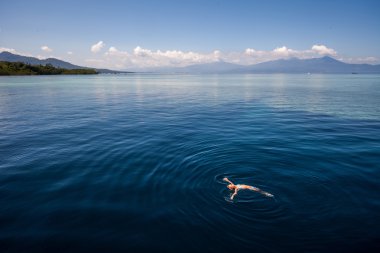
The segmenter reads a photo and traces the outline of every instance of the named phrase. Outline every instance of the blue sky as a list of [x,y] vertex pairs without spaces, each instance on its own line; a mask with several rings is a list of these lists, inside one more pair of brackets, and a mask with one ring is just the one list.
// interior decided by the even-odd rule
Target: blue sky
[[[218,1],[214,0],[206,1],[169,1],[165,0],[155,1],[43,1],[0,1],[0,49],[41,57],[53,56],[82,65],[122,68],[137,66],[153,66],[196,63],[223,60],[244,64],[249,64],[272,59],[291,57],[311,57],[329,54],[336,58],[351,62],[361,62],[378,63],[380,56],[380,1],[312,1],[308,0],[280,1],[269,0],[265,1]],[[100,42],[99,50],[91,51],[91,46]]]

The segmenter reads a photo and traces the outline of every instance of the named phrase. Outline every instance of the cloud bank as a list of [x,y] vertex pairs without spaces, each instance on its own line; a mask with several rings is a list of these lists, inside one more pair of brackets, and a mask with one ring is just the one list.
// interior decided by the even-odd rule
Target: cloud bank
[[[328,56],[338,57],[337,51],[322,44],[316,44],[305,50],[296,50],[283,46],[277,47],[272,50],[260,50],[252,48],[247,48],[243,51],[228,52],[224,52],[217,50],[210,52],[199,52],[175,50],[152,50],[138,46],[129,52],[117,49],[116,47],[110,46],[106,52],[95,59],[89,59],[85,61],[95,67],[106,67],[120,69],[131,69],[158,67],[177,67],[221,61],[244,65],[256,64],[262,62],[280,59],[296,57],[303,59],[330,55]],[[100,41],[91,47],[91,51],[95,53],[100,51],[106,45]]]

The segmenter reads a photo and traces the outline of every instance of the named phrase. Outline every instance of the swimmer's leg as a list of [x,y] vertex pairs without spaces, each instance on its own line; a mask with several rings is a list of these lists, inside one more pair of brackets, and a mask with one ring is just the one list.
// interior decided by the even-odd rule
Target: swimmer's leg
[[256,187],[251,186],[249,189],[250,190],[258,192],[261,194],[263,194],[263,195],[268,197],[272,197],[274,196],[270,193],[264,191]]

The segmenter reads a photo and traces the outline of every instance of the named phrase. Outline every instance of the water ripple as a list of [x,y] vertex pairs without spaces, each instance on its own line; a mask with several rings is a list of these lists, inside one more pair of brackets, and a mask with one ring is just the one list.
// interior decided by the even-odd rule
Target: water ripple
[[[379,168],[380,146],[379,95],[372,85],[380,80],[375,76],[367,79],[358,87],[351,83],[349,77],[312,77],[306,80],[301,76],[185,76],[128,75],[120,76],[32,78],[0,79],[0,242],[0,250],[7,252],[104,251],[223,252],[227,251],[288,252],[342,252],[359,249],[372,250],[380,233]],[[223,177],[227,177],[235,183],[253,185],[273,194],[273,199],[251,191],[241,191],[232,202]],[[359,93],[368,99],[358,101],[351,95]]]

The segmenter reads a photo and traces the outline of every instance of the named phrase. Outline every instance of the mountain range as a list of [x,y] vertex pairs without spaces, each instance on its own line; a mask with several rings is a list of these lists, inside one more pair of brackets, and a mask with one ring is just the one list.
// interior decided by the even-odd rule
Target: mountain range
[[[301,59],[295,58],[275,60],[251,65],[241,65],[220,61],[209,63],[192,65],[184,67],[165,67],[153,68],[137,69],[138,72],[169,73],[243,73],[321,73],[332,74],[336,73],[343,74],[380,74],[380,65],[360,64],[351,64],[342,62],[328,56],[319,58]],[[19,62],[41,65],[51,64],[55,67],[70,69],[85,69],[88,67],[82,67],[54,58],[50,58],[42,60],[37,58],[18,55],[7,52],[0,52],[0,61]],[[95,70],[101,73],[129,73],[125,71],[117,71],[105,69],[97,69]]]
[[159,68],[145,69],[145,71],[152,72],[190,73],[264,73],[311,73],[340,74],[352,74],[350,73],[371,74],[380,73],[380,65],[360,64],[351,64],[342,62],[328,56],[319,58],[301,59],[295,58],[275,60],[251,65],[240,65],[221,61],[209,63],[192,65],[184,67],[166,68]]

